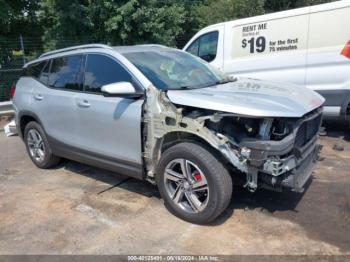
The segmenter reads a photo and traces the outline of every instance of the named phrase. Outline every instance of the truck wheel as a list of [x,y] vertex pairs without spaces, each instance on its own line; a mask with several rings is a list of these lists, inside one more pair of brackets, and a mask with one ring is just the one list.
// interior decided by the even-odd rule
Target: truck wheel
[[211,222],[216,218],[226,209],[230,202],[232,194],[232,179],[224,165],[211,153],[204,147],[198,144],[186,142],[178,144],[166,150],[162,155],[158,165],[156,180],[161,195],[168,210],[178,217],[185,220],[193,223],[202,224]]
[[37,122],[32,121],[27,124],[24,131],[24,139],[27,151],[32,161],[36,166],[40,168],[45,169],[55,166],[59,163],[60,159],[52,154],[52,151],[47,140],[47,138],[43,129]]

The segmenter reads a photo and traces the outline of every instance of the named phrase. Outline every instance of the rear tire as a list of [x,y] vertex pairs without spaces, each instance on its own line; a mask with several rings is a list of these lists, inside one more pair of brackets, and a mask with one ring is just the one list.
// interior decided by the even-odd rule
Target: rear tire
[[52,167],[58,164],[61,159],[53,154],[47,139],[47,137],[42,127],[36,122],[32,121],[27,124],[24,131],[24,140],[28,154],[34,164],[38,167],[43,169],[47,169]]
[[211,222],[215,219],[226,209],[230,202],[232,194],[232,179],[224,165],[208,150],[205,147],[195,143],[185,142],[176,145],[166,150],[162,155],[158,165],[156,180],[161,195],[168,210],[181,219],[198,224],[203,224]]

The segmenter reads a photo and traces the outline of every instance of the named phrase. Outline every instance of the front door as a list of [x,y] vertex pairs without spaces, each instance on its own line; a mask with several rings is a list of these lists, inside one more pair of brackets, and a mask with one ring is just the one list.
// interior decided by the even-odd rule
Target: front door
[[75,104],[77,112],[77,122],[79,147],[93,154],[98,158],[104,158],[109,161],[113,161],[121,165],[141,165],[142,161],[141,130],[141,114],[143,99],[131,99],[115,97],[104,97],[101,92],[101,87],[104,85],[123,81],[128,82],[132,82],[132,76],[120,63],[113,58],[102,54],[88,54],[86,57],[84,77],[84,92],[75,97]]

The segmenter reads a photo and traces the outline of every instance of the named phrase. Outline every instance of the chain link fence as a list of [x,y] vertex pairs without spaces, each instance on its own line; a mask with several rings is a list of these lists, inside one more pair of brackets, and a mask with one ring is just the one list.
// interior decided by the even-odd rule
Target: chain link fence
[[16,38],[12,37],[4,37],[0,36],[0,102],[10,100],[10,89],[13,84],[18,80],[22,73],[22,68],[24,64],[39,52],[41,51],[41,43],[40,39],[35,40],[23,39],[20,35]]
[[[43,43],[42,39],[39,37],[23,37],[19,35],[18,37],[5,37],[0,35],[0,102],[6,101],[10,101],[10,91],[12,84],[13,86],[22,74],[22,68],[24,64],[36,58],[44,52]],[[70,39],[60,39],[60,45],[57,46],[57,48],[62,48],[75,45],[92,43],[96,42],[91,39],[85,39],[78,43],[76,40]]]
[[22,70],[20,68],[18,69],[10,69],[0,70],[0,102],[6,101],[10,100],[10,89],[13,84],[17,81],[21,74]]

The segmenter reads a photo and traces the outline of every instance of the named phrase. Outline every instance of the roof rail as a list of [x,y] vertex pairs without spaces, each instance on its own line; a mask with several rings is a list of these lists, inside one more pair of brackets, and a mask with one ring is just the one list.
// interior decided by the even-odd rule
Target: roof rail
[[97,48],[113,49],[110,46],[102,44],[86,44],[88,45],[84,45],[74,46],[70,47],[56,50],[47,52],[41,55],[40,56],[39,58],[45,57],[51,55],[60,53],[70,51],[82,49]]
[[148,47],[146,46],[153,47],[151,46],[160,47],[167,47],[167,46],[159,44],[140,44],[137,46],[143,46]]

